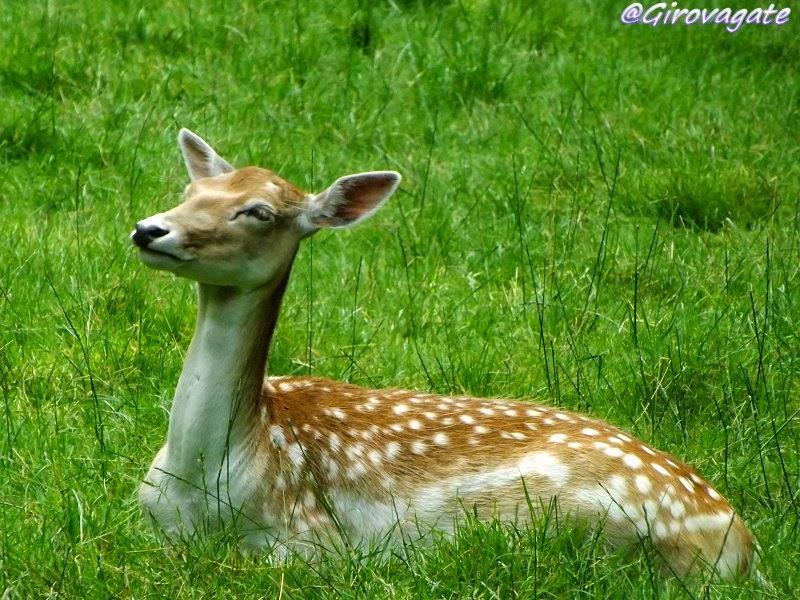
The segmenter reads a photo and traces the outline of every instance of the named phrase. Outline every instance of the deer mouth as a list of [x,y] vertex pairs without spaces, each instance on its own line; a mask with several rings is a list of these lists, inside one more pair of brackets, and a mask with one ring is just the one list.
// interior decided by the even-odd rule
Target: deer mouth
[[155,248],[145,247],[146,248],[139,247],[139,256],[145,264],[151,265],[154,263],[174,265],[180,263],[190,262],[193,258],[185,258],[171,253],[164,250],[156,250]]
[[159,256],[168,257],[174,260],[183,262],[185,260],[169,252],[163,251],[158,250],[147,247],[140,247],[139,250],[141,254],[146,255],[152,255]]
[[174,268],[181,264],[189,262],[194,259],[191,257],[182,257],[165,250],[161,250],[148,246],[142,246],[137,244],[139,252],[139,259],[146,265],[154,268],[169,269]]

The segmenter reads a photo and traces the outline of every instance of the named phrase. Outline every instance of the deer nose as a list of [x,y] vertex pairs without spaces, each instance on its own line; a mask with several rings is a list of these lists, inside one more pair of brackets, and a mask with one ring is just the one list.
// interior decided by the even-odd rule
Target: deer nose
[[135,231],[132,233],[131,238],[135,245],[141,248],[147,248],[151,242],[158,238],[162,237],[169,233],[169,230],[154,224],[141,223],[137,223]]

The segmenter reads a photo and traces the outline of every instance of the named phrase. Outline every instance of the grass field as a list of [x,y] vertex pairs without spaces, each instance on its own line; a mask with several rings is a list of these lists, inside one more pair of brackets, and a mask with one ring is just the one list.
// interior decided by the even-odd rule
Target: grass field
[[[798,24],[744,27],[733,35],[716,26],[628,27],[619,24],[624,2],[365,1],[317,2],[86,2],[9,0],[0,12],[0,315],[0,597],[5,598],[207,598],[793,598],[800,587],[800,91]],[[298,255],[269,365],[273,374],[312,373],[369,385],[410,387],[438,392],[530,398],[605,418],[697,467],[730,499],[762,544],[761,569],[771,586],[713,583],[707,587],[659,578],[648,562],[607,553],[600,538],[565,532],[550,538],[493,524],[467,523],[453,540],[399,551],[386,561],[353,552],[277,567],[239,553],[223,539],[165,551],[138,514],[134,492],[166,434],[166,414],[195,321],[192,285],[141,267],[126,238],[136,220],[175,205],[187,180],[174,138],[182,125],[195,130],[235,164],[267,166],[306,189],[319,190],[343,173],[392,168],[404,174],[403,187],[377,216],[357,229],[317,235]]]

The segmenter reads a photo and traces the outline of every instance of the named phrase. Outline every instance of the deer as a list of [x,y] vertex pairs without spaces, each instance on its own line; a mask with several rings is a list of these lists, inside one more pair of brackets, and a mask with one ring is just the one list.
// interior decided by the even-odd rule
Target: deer
[[252,166],[235,169],[198,135],[182,128],[177,139],[190,179],[180,205],[137,222],[131,237],[143,265],[197,282],[197,322],[174,393],[166,440],[139,488],[139,507],[169,542],[230,531],[242,549],[284,559],[296,553],[315,553],[336,543],[363,544],[385,540],[390,547],[431,530],[451,534],[468,512],[487,520],[496,519],[524,525],[553,502],[568,519],[601,532],[610,546],[620,548],[646,545],[668,573],[680,576],[708,573],[722,580],[754,576],[758,550],[754,537],[729,503],[707,480],[686,464],[604,421],[528,400],[492,399],[440,395],[398,388],[372,389],[314,376],[266,376],[269,349],[299,242],[321,230],[354,226],[374,214],[397,189],[402,177],[395,171],[375,171],[343,176],[319,193],[307,193],[268,170]]

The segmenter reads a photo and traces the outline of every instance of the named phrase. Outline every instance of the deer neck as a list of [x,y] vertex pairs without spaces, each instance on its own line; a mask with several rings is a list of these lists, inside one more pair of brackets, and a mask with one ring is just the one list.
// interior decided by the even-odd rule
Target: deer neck
[[260,400],[269,349],[291,265],[276,282],[250,290],[198,284],[198,322],[176,389],[170,417],[167,445],[171,464],[177,475],[193,479],[189,474],[198,473],[198,465],[207,474],[221,473],[226,464],[246,460],[246,453],[257,451],[260,432],[269,415],[262,413],[266,409]]

